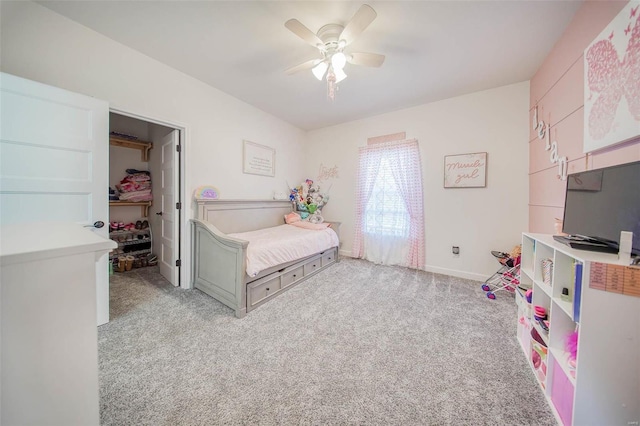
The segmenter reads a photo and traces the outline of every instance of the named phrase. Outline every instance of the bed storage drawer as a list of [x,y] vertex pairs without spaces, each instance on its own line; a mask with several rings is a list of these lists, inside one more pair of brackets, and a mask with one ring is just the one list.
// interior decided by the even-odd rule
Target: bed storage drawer
[[265,300],[279,292],[281,288],[281,278],[279,275],[275,277],[266,277],[253,283],[247,285],[247,310],[251,309]]
[[302,266],[298,266],[290,270],[285,270],[282,276],[281,287],[283,288],[288,286],[292,284],[300,279],[304,276],[304,271]]
[[313,273],[314,272],[319,269],[322,265],[320,256],[317,257],[310,260],[306,263],[304,265],[304,275],[306,276]]
[[335,248],[324,252],[322,255],[321,262],[322,266],[325,266],[332,263],[336,261],[337,253],[337,252]]

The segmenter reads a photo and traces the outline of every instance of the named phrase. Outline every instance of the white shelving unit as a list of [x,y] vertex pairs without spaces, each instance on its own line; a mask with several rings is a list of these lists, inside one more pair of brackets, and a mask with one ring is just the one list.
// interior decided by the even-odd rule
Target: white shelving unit
[[[556,242],[550,235],[524,233],[522,241],[521,286],[533,288],[532,304],[528,304],[522,291],[515,292],[518,309],[517,337],[552,410],[561,425],[640,425],[640,298],[589,287],[591,268],[595,262],[626,266],[621,263],[616,255],[577,250]],[[575,370],[570,367],[566,343],[567,335],[578,329],[578,351]],[[547,308],[549,326],[548,333],[533,319],[533,308],[536,304]],[[542,262],[545,258],[554,261],[550,283],[544,283]],[[532,329],[538,333],[543,344],[532,342]],[[561,298],[563,288],[568,288],[570,301]],[[576,264],[582,269],[582,279],[576,279]],[[538,356],[532,354],[537,348]]]

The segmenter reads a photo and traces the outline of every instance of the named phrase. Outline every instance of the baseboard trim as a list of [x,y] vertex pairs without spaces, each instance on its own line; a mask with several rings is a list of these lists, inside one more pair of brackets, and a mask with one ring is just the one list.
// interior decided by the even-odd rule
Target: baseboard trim
[[343,250],[339,250],[339,254],[340,256],[349,257],[353,257],[351,253],[351,251]]
[[[427,265],[423,270],[429,272],[451,276],[475,281],[484,282],[486,281],[487,276],[476,273],[469,272],[456,270],[432,266]],[[339,250],[340,256],[353,258],[353,257],[350,251],[343,250]]]
[[425,271],[440,274],[476,281],[482,282],[486,281],[487,276],[479,274],[470,272],[449,269],[426,265],[424,269]]

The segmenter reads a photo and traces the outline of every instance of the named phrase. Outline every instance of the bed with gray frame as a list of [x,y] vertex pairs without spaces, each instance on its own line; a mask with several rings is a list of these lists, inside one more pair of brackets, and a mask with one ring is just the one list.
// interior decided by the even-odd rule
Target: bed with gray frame
[[[233,309],[237,318],[243,318],[247,313],[277,296],[283,292],[338,261],[338,247],[334,247],[301,259],[294,260],[262,271],[254,278],[246,274],[246,253],[249,242],[227,235],[234,233],[247,232],[284,224],[284,216],[292,211],[292,203],[288,201],[270,200],[197,200],[197,219],[191,219],[192,245],[192,280],[193,286]],[[331,227],[339,235],[339,222],[332,222]]]

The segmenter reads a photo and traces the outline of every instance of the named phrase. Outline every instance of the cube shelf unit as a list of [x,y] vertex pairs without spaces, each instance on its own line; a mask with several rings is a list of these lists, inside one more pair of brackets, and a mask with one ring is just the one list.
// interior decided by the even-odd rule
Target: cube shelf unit
[[[532,304],[528,304],[523,291],[516,291],[516,302],[518,306],[517,338],[558,422],[564,425],[637,425],[640,421],[640,298],[589,288],[590,268],[593,262],[623,265],[616,255],[577,250],[556,242],[551,235],[524,233],[522,238],[521,287],[533,288]],[[578,329],[578,350],[575,370],[571,369],[565,343],[567,335]],[[533,317],[532,305],[541,305],[547,309],[549,330],[545,331]],[[554,261],[550,280],[544,280],[542,262],[545,258]],[[561,299],[563,287],[569,290],[569,302]],[[532,335],[537,332],[544,344],[532,340]],[[581,271],[581,279],[576,278],[576,264]],[[538,356],[532,355],[537,350]]]

